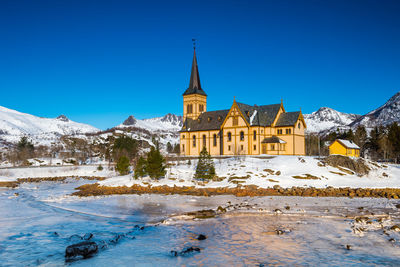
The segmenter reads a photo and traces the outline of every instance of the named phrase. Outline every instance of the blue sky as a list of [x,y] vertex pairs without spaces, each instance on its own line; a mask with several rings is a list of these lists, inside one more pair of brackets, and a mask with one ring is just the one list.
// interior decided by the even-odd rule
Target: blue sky
[[34,1],[2,0],[0,6],[0,105],[39,116],[54,117],[63,114],[76,121],[88,123],[103,129],[115,126],[131,114],[138,118],[161,116],[167,113],[182,114],[182,94],[188,85],[193,50],[191,39],[197,37],[197,56],[202,87],[208,93],[208,110],[229,108],[235,95],[238,101],[250,104],[266,104],[279,103],[282,97],[287,111],[302,109],[304,113],[312,112],[324,105],[341,111],[363,114],[379,106],[400,90],[400,1],[329,1],[280,1],[113,1]]

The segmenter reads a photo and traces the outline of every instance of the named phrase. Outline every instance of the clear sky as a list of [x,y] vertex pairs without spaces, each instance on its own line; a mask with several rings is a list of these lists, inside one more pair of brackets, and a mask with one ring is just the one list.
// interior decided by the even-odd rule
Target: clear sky
[[400,90],[400,1],[375,0],[341,1],[320,0],[316,1],[284,0],[267,1],[132,1],[34,0],[30,1],[2,0],[0,4],[0,105],[39,116],[54,117],[63,114],[76,121],[88,123],[103,129],[115,126],[131,114],[138,118],[161,116],[167,113],[182,114],[182,94],[188,86],[193,49],[191,39],[197,38],[197,56],[202,87],[208,95],[208,110],[229,108],[235,95],[237,101],[249,104],[268,104],[279,103],[282,97],[287,111],[302,109],[304,113],[313,112],[323,105],[345,112],[363,114],[379,106]]

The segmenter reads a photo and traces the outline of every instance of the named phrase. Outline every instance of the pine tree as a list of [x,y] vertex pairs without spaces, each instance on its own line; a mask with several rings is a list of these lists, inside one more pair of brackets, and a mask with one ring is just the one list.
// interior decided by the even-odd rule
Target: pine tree
[[130,163],[128,157],[124,156],[121,156],[118,160],[116,167],[116,169],[121,175],[125,175],[129,173],[129,169]]
[[356,130],[354,136],[354,141],[360,148],[360,152],[362,157],[364,155],[365,145],[367,141],[367,134],[366,130],[364,126],[359,126]]
[[388,135],[388,142],[390,145],[390,150],[391,156],[395,159],[396,163],[397,163],[400,157],[400,127],[396,122],[389,126]]
[[194,177],[194,178],[200,180],[212,180],[215,176],[215,169],[213,160],[212,160],[210,155],[207,151],[205,147],[201,151],[196,170]]
[[147,174],[146,170],[147,160],[143,157],[141,156],[138,160],[138,162],[137,162],[134,175],[135,179],[138,179],[139,177],[143,177]]
[[147,156],[146,173],[152,178],[158,179],[164,176],[165,176],[166,172],[165,167],[166,169],[165,163],[165,159],[161,154],[159,150],[153,147],[152,147],[150,151]]

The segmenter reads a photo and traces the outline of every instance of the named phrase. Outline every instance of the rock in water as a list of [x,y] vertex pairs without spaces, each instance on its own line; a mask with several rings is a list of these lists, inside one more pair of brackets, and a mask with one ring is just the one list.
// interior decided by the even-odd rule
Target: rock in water
[[71,245],[66,248],[65,257],[68,260],[78,257],[81,257],[86,258],[91,256],[98,252],[98,246],[95,242],[89,241],[84,241],[79,243]]
[[201,234],[196,238],[199,240],[205,240],[207,237],[205,235]]

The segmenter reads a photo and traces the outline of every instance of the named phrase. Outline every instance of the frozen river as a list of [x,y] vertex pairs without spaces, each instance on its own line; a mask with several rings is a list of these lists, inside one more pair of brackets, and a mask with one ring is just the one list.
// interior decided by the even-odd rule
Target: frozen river
[[[400,234],[395,226],[400,220],[400,200],[372,199],[277,197],[238,197],[228,196],[200,197],[169,195],[129,195],[83,198],[66,196],[77,186],[88,181],[65,183],[45,182],[38,184],[24,184],[18,189],[0,189],[0,266],[60,266],[64,265],[81,266],[153,266],[223,266],[306,265],[398,265],[400,258]],[[65,248],[80,241],[85,235],[98,244],[100,249],[93,257],[65,262]],[[187,212],[222,207],[239,205],[234,209],[216,217],[202,220],[182,220],[177,215]],[[201,251],[181,252],[192,247]],[[207,236],[205,240],[196,239],[201,234]],[[355,216],[364,216],[354,220]]]

